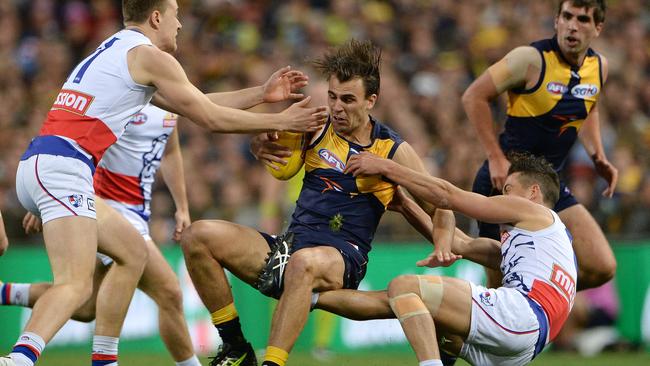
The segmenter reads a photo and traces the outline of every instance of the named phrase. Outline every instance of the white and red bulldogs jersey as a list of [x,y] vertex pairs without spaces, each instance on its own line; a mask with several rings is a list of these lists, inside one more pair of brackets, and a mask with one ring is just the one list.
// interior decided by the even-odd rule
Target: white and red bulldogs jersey
[[539,304],[543,309],[548,321],[549,331],[547,342],[553,340],[566,320],[575,300],[577,271],[571,236],[557,214],[550,210],[555,222],[545,229],[532,232],[508,225],[501,225],[502,258],[501,269],[503,276],[503,286],[516,289]]
[[150,213],[150,206],[152,187],[156,173],[160,166],[168,139],[176,125],[178,116],[149,104],[138,113],[132,116],[124,133],[117,142],[106,151],[96,170],[94,178],[94,184],[96,195],[105,199],[119,202],[140,215],[143,219],[148,220]]
[[141,110],[152,98],[156,88],[135,83],[128,70],[127,59],[128,51],[140,45],[152,45],[151,41],[142,33],[132,30],[121,30],[102,42],[98,49],[75,67],[64,84],[49,112],[39,135],[55,135],[69,138],[91,155],[95,165],[100,161],[104,151],[121,136],[130,117]]

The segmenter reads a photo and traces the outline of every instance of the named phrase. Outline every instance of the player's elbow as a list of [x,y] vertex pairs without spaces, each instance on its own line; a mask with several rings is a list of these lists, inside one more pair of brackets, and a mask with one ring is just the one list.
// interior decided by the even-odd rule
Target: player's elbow
[[461,98],[461,102],[465,110],[467,110],[477,101],[478,97],[472,84],[470,87],[465,90]]

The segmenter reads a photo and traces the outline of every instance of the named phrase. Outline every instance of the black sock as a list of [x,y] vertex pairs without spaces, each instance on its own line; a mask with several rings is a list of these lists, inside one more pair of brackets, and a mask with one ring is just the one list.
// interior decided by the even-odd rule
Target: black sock
[[262,363],[262,366],[279,366],[278,364],[272,361],[269,361],[267,360]]
[[440,352],[441,360],[444,366],[453,366],[457,360],[457,356],[454,356],[446,352],[441,350]]
[[217,325],[215,325],[223,342],[230,344],[234,346],[241,345],[245,345],[246,341],[242,332],[239,317],[233,319]]

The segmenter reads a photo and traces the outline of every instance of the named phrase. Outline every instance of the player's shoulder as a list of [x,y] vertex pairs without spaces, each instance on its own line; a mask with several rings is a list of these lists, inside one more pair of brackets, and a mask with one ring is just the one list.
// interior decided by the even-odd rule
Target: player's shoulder
[[127,58],[129,70],[133,78],[138,84],[151,85],[156,75],[172,73],[179,65],[175,58],[171,55],[161,50],[155,46],[143,44],[135,47],[129,51]]
[[403,142],[402,138],[397,132],[387,125],[375,118],[371,116],[371,120],[373,123],[373,130],[372,134],[374,139],[388,140],[392,140],[397,143]]
[[513,63],[531,65],[541,64],[542,58],[539,49],[531,45],[523,45],[525,46],[520,46],[513,49],[506,55],[506,59],[507,59],[509,63]]
[[170,59],[174,59],[172,55],[161,50],[157,47],[153,45],[147,44],[143,44],[133,47],[129,52],[129,59],[139,64],[146,65],[154,65],[170,61]]

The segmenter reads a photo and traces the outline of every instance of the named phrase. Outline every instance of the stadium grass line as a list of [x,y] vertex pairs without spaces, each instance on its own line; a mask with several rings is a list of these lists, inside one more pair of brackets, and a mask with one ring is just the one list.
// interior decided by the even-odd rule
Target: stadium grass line
[[[381,366],[408,365],[416,365],[417,361],[412,353],[382,353],[359,353],[336,355],[328,360],[317,360],[308,353],[299,352],[291,355],[287,366]],[[638,352],[605,353],[592,358],[585,358],[576,354],[545,352],[530,364],[540,366],[560,365],[565,366],[610,366],[627,364],[634,365],[650,365],[650,353]],[[90,361],[90,354],[79,350],[67,351],[54,349],[45,352],[37,366],[87,366]],[[153,365],[160,366],[175,364],[165,352],[157,353],[125,352],[120,355],[119,362],[121,366]],[[208,365],[208,359],[204,357],[200,359],[203,365]],[[464,366],[468,364],[460,361],[455,365]]]

